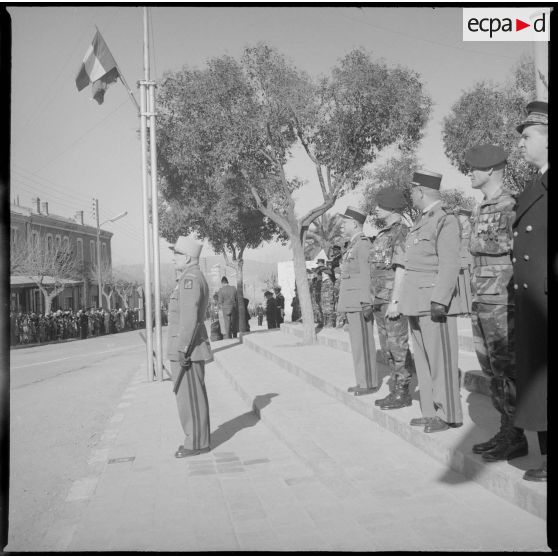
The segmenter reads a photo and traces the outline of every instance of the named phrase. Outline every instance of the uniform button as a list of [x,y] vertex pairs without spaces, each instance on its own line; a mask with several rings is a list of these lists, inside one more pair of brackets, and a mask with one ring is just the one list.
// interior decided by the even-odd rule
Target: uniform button
[[524,283],[523,286],[524,289],[527,289],[528,288],[528,284]]
[[531,225],[527,225],[525,230],[528,232],[531,232],[533,228],[532,227]]
[[514,290],[518,290],[519,286],[518,284],[514,284]]
[[515,257],[513,258],[512,259],[512,263],[516,263],[517,259]]
[[516,231],[514,231],[513,236],[516,237],[518,236],[518,232]]
[[528,261],[530,259],[529,256],[530,255],[524,255],[524,260]]

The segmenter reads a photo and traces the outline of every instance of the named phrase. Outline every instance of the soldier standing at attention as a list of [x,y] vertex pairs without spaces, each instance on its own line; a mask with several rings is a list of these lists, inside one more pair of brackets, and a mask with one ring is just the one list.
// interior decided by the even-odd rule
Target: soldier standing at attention
[[170,361],[172,378],[175,385],[177,406],[180,420],[185,436],[184,444],[180,446],[174,455],[178,458],[189,457],[210,451],[210,429],[208,400],[204,381],[205,371],[205,361],[213,358],[204,322],[209,296],[208,284],[199,266],[199,258],[202,248],[202,244],[180,235],[175,245],[170,248],[174,251],[173,261],[176,269],[180,274],[169,302],[168,357]]
[[406,249],[403,261],[405,272],[401,288],[401,297],[395,288],[392,297],[399,301],[398,310],[409,318],[419,388],[422,417],[410,420],[412,426],[424,426],[424,432],[432,433],[463,425],[458,373],[458,342],[456,316],[460,311],[460,303],[456,293],[457,279],[460,267],[460,236],[457,218],[443,210],[439,191],[442,175],[430,171],[422,170],[413,174],[411,197],[413,204],[421,213],[407,236]]
[[221,280],[222,286],[218,292],[218,300],[220,308],[223,313],[224,324],[223,331],[223,337],[226,339],[235,337],[237,314],[237,291],[235,287],[229,285],[228,280],[224,275]]
[[337,311],[346,313],[356,380],[356,385],[348,388],[348,392],[353,392],[355,396],[367,395],[378,391],[380,382],[376,362],[376,351],[373,333],[373,312],[369,260],[370,241],[363,233],[363,225],[367,216],[354,207],[349,206],[343,215],[342,229],[343,235],[350,238],[349,243],[341,263],[341,283]]
[[473,337],[477,356],[484,374],[491,378],[490,386],[492,403],[501,416],[501,426],[497,434],[487,441],[473,446],[473,453],[482,454],[484,461],[499,461],[523,456],[528,453],[527,441],[522,429],[513,426],[516,405],[514,308],[512,254],[512,225],[515,219],[516,198],[504,188],[504,171],[508,155],[502,148],[492,145],[477,145],[465,153],[465,160],[471,168],[471,187],[482,191],[484,198],[475,213],[470,241],[470,251],[473,257],[472,291],[473,295],[472,316]]
[[406,207],[407,203],[402,192],[393,188],[385,188],[376,195],[377,216],[385,222],[385,227],[379,231],[373,242],[370,251],[371,292],[374,297],[374,319],[377,325],[381,348],[385,362],[389,365],[391,379],[390,392],[387,397],[375,400],[375,404],[384,410],[397,409],[412,405],[412,397],[408,390],[412,375],[413,365],[408,343],[409,333],[408,318],[400,314],[397,309],[398,301],[391,296],[395,281],[401,282],[404,275],[404,269],[396,263],[404,258],[405,243],[409,228],[402,220],[401,211]]
[[548,241],[547,232],[548,208],[548,102],[535,101],[527,105],[528,117],[516,128],[521,135],[519,148],[524,160],[537,168],[538,172],[518,198],[515,221],[513,225],[513,263],[516,312],[516,327],[517,405],[515,419],[515,426],[538,433],[540,451],[545,459],[539,468],[527,470],[523,478],[528,481],[547,482],[547,366],[548,282],[547,255]]

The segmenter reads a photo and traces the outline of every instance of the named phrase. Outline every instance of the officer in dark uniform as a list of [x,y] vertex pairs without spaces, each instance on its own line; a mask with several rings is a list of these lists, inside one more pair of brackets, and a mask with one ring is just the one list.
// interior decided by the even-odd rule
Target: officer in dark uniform
[[512,225],[515,219],[516,197],[504,188],[504,172],[508,154],[501,148],[494,145],[477,145],[465,153],[465,160],[472,169],[470,173],[472,189],[481,189],[484,196],[474,215],[469,248],[473,258],[472,289],[473,295],[472,318],[473,337],[477,356],[482,370],[491,380],[490,386],[492,403],[501,416],[501,426],[497,434],[487,441],[473,446],[473,453],[481,454],[485,461],[507,460],[526,455],[529,449],[523,430],[513,425],[516,403],[515,328],[512,256]]
[[277,307],[277,317],[276,322],[278,328],[284,321],[285,299],[281,292],[281,287],[279,286],[274,287],[275,299]]
[[266,300],[266,308],[265,310],[266,314],[266,318],[268,329],[274,329],[278,327],[277,320],[277,316],[278,312],[277,305],[276,301],[273,295],[270,291],[265,291],[264,296]]
[[346,314],[347,319],[356,380],[356,386],[351,387],[347,390],[356,396],[364,395],[376,392],[379,388],[380,381],[377,368],[375,343],[373,333],[373,294],[371,290],[369,259],[370,240],[361,232],[367,216],[355,208],[349,206],[342,216],[344,218],[342,226],[344,235],[350,237],[349,242],[341,263],[341,282],[337,310]]
[[408,318],[400,314],[397,308],[398,301],[392,298],[393,282],[402,280],[404,273],[403,267],[393,265],[394,260],[401,259],[405,251],[405,243],[409,228],[402,220],[401,211],[408,205],[402,192],[394,188],[383,188],[376,196],[377,216],[384,221],[386,226],[377,233],[370,250],[371,289],[374,294],[374,319],[377,325],[380,343],[384,361],[390,366],[390,392],[387,397],[375,400],[375,404],[384,410],[401,408],[412,404],[412,397],[408,390],[412,376],[413,364],[408,342],[409,336],[409,327]]
[[439,191],[442,175],[430,171],[422,170],[414,173],[411,194],[412,203],[421,213],[408,234],[404,258],[393,262],[405,267],[405,273],[400,293],[396,287],[392,295],[398,302],[398,311],[409,317],[419,389],[422,417],[410,420],[412,426],[424,426],[425,433],[432,433],[463,425],[458,373],[458,343],[456,315],[460,313],[460,303],[457,294],[457,279],[460,267],[460,239],[459,226],[455,215],[447,213],[443,210]]
[[213,358],[204,321],[209,297],[208,285],[199,266],[199,256],[203,245],[198,242],[181,236],[172,248],[174,252],[173,262],[179,275],[176,286],[170,298],[169,307],[168,346],[167,350],[171,368],[172,379],[175,384],[181,378],[176,397],[179,416],[185,436],[184,444],[180,446],[174,455],[178,458],[189,457],[210,451],[210,430],[208,402],[204,379],[205,373],[205,361]]
[[547,480],[546,454],[547,450],[547,320],[548,307],[547,290],[547,271],[548,167],[548,103],[536,100],[527,106],[527,118],[516,128],[520,134],[519,149],[526,162],[535,166],[538,172],[531,182],[519,196],[513,228],[513,260],[516,319],[517,406],[515,418],[515,426],[538,432],[540,450],[545,459],[538,469],[528,470],[524,476],[525,480],[543,482]]

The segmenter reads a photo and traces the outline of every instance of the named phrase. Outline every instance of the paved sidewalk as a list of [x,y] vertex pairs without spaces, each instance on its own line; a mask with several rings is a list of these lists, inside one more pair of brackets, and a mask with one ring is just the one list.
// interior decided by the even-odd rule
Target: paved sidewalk
[[[448,475],[447,469],[414,447],[294,376],[279,372],[286,383],[254,386],[254,400],[263,413],[260,421],[214,362],[207,366],[206,378],[212,419],[212,453],[188,459],[175,459],[173,453],[183,438],[170,382],[147,383],[144,369],[139,369],[108,422],[101,443],[90,458],[90,476],[77,480],[66,497],[65,511],[47,535],[42,551],[97,552],[136,551],[144,552],[311,551],[467,550],[471,551],[546,550],[545,522],[503,501],[473,483],[464,483],[457,473],[450,473],[452,483],[439,483],[440,476]],[[297,428],[292,416],[305,415],[307,424],[299,436],[302,443],[310,449],[319,446],[327,436],[338,441],[343,457],[343,469],[332,470],[330,458],[317,452],[315,463],[310,467],[267,426],[264,418],[269,411],[285,418],[285,429]],[[220,356],[230,355],[231,363],[243,347],[229,340],[211,344]],[[265,365],[255,353],[253,362],[244,362],[244,372],[257,376]],[[335,432],[326,419],[337,416]]]

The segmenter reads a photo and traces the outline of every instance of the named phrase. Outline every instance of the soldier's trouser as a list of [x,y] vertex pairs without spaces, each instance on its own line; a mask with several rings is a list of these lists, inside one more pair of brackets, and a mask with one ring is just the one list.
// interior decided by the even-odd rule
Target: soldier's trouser
[[379,386],[379,381],[376,360],[376,350],[373,332],[373,321],[365,321],[362,312],[346,312],[355,374],[357,384],[363,388],[371,388]]
[[318,324],[323,324],[323,315],[322,311],[321,306],[318,302],[313,302],[313,306],[314,322]]
[[[189,449],[202,449],[210,446],[210,426],[208,400],[204,381],[205,365],[204,361],[194,361],[189,369],[185,371],[176,396],[179,418],[185,435],[184,448]],[[171,373],[173,382],[175,382],[181,367],[179,362],[171,361]]]
[[234,313],[226,314],[228,313],[223,313],[223,332],[222,332],[225,339],[230,337],[233,334],[234,330],[234,322],[233,324]]
[[476,302],[473,304],[472,323],[473,337],[477,356],[483,373],[492,379],[490,385],[492,402],[496,410],[512,419],[515,413],[516,401],[514,324],[514,306],[491,304]]
[[430,315],[424,316],[410,316],[409,321],[414,351],[415,364],[419,386],[421,410],[424,417],[432,417],[436,416],[448,423],[463,423],[459,386],[458,369],[458,348],[457,325],[456,316],[448,316],[447,321],[443,323],[433,322]]
[[379,339],[384,360],[390,369],[390,374],[392,379],[408,385],[411,379],[414,366],[408,342],[409,336],[409,321],[406,316],[400,315],[398,319],[394,320],[386,318],[387,303],[374,305],[374,318],[377,324]]
[[336,321],[336,315],[334,311],[328,309],[323,311],[323,323],[324,327],[335,327]]

